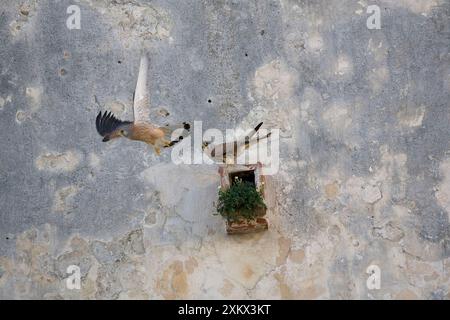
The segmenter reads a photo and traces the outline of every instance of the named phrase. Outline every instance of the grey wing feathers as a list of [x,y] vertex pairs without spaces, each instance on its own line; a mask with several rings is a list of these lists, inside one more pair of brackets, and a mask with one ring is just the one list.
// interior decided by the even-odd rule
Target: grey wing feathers
[[149,122],[150,106],[150,98],[147,89],[148,60],[148,58],[146,55],[142,55],[140,62],[140,64],[137,83],[134,95],[134,103],[133,107],[134,113],[134,122]]
[[216,145],[211,148],[209,152],[209,156],[217,160],[224,161],[227,157],[234,156],[234,159],[241,154],[244,150],[257,143],[261,140],[270,137],[270,133],[262,137],[258,137],[255,139],[251,139],[257,132],[261,126],[262,126],[263,122],[261,122],[244,137],[233,141]]

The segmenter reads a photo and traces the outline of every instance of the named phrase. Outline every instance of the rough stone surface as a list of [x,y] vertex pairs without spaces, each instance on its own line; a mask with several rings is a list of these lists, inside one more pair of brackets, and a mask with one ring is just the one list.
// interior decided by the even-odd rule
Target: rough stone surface
[[[449,299],[450,278],[450,51],[450,6],[448,1],[390,0],[359,1],[341,0],[265,0],[259,1],[151,0],[13,0],[0,4],[0,215],[0,299],[38,298],[53,299],[257,298],[294,299]],[[273,200],[268,207],[269,231],[250,235],[226,236],[224,220],[213,214],[219,180],[215,166],[171,164],[169,151],[158,158],[147,145],[122,140],[104,144],[95,131],[94,120],[99,109],[108,108],[124,119],[129,119],[141,48],[150,53],[150,88],[155,122],[203,120],[203,128],[248,128],[263,120],[266,127],[280,128],[280,172],[266,182]],[[381,30],[370,30],[366,28],[367,6],[374,3],[381,7]],[[81,30],[66,29],[67,6],[77,4],[81,10]],[[66,289],[67,267],[74,264],[81,268],[81,290]],[[366,285],[369,265],[378,265],[381,272],[381,289],[369,290]]]

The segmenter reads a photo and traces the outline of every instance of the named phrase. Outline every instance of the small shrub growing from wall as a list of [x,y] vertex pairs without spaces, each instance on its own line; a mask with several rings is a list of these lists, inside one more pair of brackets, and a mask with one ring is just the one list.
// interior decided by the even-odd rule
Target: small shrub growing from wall
[[261,216],[265,214],[266,205],[265,204],[261,192],[256,189],[254,184],[235,177],[235,179],[230,187],[226,190],[219,189],[219,197],[217,205],[217,212],[228,221],[232,222],[236,222],[244,219],[251,220]]

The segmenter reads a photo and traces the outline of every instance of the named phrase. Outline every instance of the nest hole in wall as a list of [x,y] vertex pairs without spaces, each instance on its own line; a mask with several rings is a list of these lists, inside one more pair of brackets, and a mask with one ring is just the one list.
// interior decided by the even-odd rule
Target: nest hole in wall
[[[260,165],[228,165],[219,169],[219,173],[221,176],[221,190],[227,191],[229,189],[234,185],[241,183],[249,183],[261,196],[264,203],[265,199],[264,193],[269,191],[265,189],[264,178]],[[256,207],[252,213],[252,218],[248,218],[242,217],[237,220],[226,219],[226,230],[227,234],[244,234],[267,230],[268,228],[268,221],[265,217],[267,211],[267,207]]]
[[247,171],[240,171],[229,173],[229,179],[231,182],[231,184],[235,184],[237,179],[239,179],[245,182],[252,184],[256,189],[255,170],[249,170]]

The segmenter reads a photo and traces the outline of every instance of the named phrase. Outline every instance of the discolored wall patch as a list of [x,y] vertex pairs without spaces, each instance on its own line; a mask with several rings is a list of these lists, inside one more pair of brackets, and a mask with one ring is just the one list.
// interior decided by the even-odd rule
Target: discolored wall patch
[[82,157],[80,153],[76,151],[70,150],[63,152],[46,152],[38,156],[35,163],[38,170],[48,171],[56,173],[61,172],[69,172],[73,171],[77,168],[81,161]]

